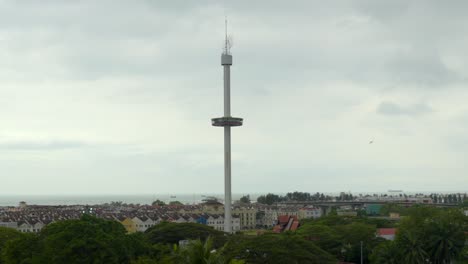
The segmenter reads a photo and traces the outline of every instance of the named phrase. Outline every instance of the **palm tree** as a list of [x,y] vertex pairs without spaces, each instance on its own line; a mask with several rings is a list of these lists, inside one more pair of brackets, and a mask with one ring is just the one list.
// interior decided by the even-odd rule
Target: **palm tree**
[[413,264],[427,263],[428,258],[428,254],[424,249],[424,244],[415,233],[409,232],[405,232],[400,234],[399,247],[401,251],[402,263]]
[[388,264],[397,264],[401,263],[398,246],[397,247],[395,242],[391,241],[386,241],[381,243],[381,244],[374,248],[370,258],[371,263]]
[[451,263],[451,259],[452,260],[456,259],[463,249],[464,245],[464,235],[461,226],[454,223],[451,223],[445,219],[439,219],[430,223],[428,227],[430,236],[429,243],[428,251],[430,255],[432,262],[436,264],[444,264]]
[[200,240],[194,240],[184,247],[175,247],[174,254],[175,262],[183,264],[224,264],[225,262],[224,258],[220,253],[213,249],[213,241],[211,237],[208,237],[204,243]]

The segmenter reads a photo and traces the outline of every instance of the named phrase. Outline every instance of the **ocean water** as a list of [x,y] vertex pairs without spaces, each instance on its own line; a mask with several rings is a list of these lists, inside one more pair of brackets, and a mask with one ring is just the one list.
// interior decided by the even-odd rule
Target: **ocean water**
[[[157,195],[146,194],[138,195],[0,195],[0,206],[17,206],[19,202],[24,201],[29,205],[94,205],[115,202],[121,202],[129,204],[150,204],[157,199],[161,200],[167,203],[171,201],[179,201],[185,204],[196,204],[201,202],[208,197],[215,197],[222,201],[224,200],[224,194],[179,194],[169,195],[171,194]],[[232,200],[239,200],[244,194],[232,194]],[[255,201],[260,194],[254,195],[250,195],[251,200]]]
[[[196,204],[201,202],[208,197],[217,197],[221,202],[225,199],[223,194],[217,194],[210,193],[206,194],[148,194],[126,195],[4,195],[0,194],[0,206],[17,206],[21,200],[30,205],[94,205],[115,202],[121,202],[129,204],[150,204],[157,199],[161,200],[167,203],[171,201],[179,201],[184,204]],[[398,193],[378,192],[352,192],[353,195],[364,194],[387,194],[398,195]],[[426,194],[435,193],[466,193],[466,191],[461,191],[457,192],[403,192],[409,195],[417,193],[422,193]],[[265,193],[251,193],[249,198],[253,201],[256,201],[259,196]],[[233,201],[240,199],[244,194],[237,194],[233,193],[232,197]],[[325,195],[338,196],[339,193],[324,192]],[[276,193],[274,194],[285,195],[285,193]]]

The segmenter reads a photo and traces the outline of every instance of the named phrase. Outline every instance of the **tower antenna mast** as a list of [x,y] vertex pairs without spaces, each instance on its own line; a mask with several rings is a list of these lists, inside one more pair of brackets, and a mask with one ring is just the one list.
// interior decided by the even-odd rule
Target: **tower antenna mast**
[[232,46],[232,38],[228,33],[228,21],[226,16],[225,19],[225,37],[224,54],[228,55],[230,54],[230,50]]
[[228,54],[228,40],[227,25],[227,17],[225,17],[225,54]]

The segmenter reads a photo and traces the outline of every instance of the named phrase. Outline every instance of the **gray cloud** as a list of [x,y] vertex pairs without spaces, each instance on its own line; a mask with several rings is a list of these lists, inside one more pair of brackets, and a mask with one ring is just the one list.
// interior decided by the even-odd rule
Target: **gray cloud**
[[422,53],[416,47],[407,52],[396,54],[386,63],[384,70],[392,74],[394,79],[399,83],[411,84],[415,87],[429,87],[427,88],[436,87],[443,88],[443,84],[449,84],[455,82],[460,81],[461,77],[446,67],[442,62],[436,51]]
[[83,142],[75,141],[12,141],[8,142],[0,142],[0,150],[9,150],[40,151],[59,150],[74,149],[83,148],[89,146],[89,145]]
[[422,103],[413,104],[409,105],[401,105],[393,102],[386,101],[382,102],[381,102],[377,108],[377,112],[380,114],[393,116],[391,115],[399,116],[397,115],[410,116],[417,116],[429,113],[431,113],[433,110],[429,105]]
[[[437,189],[440,174],[453,184],[446,189],[458,189],[467,171],[458,164],[464,164],[468,150],[463,143],[467,124],[455,118],[466,111],[468,59],[468,19],[464,13],[467,4],[463,1],[389,1],[380,3],[370,0],[345,2],[306,1],[146,1],[21,1],[0,1],[0,132],[5,141],[0,142],[0,171],[8,171],[10,175],[38,181],[31,190],[10,179],[0,186],[0,192],[13,190],[36,191],[39,185],[43,193],[62,191],[131,193],[177,192],[184,183],[183,192],[219,192],[222,188],[222,130],[210,127],[210,118],[222,114],[222,74],[220,55],[224,32],[224,16],[228,15],[230,32],[234,37],[232,79],[232,113],[245,118],[245,127],[233,130],[233,184],[239,190],[263,191],[287,189],[342,191],[345,187],[351,189],[387,190],[386,184],[418,189],[427,171],[431,171],[429,182]],[[99,181],[92,189],[84,185],[82,179]],[[367,143],[372,136],[379,139],[370,148]],[[334,180],[325,184],[320,180],[324,175]],[[282,180],[286,174],[291,181],[286,186]],[[456,150],[447,141],[447,137],[458,146]],[[252,177],[259,183],[250,188]],[[70,175],[66,180],[60,178],[63,174]],[[401,155],[402,145],[408,150]]]

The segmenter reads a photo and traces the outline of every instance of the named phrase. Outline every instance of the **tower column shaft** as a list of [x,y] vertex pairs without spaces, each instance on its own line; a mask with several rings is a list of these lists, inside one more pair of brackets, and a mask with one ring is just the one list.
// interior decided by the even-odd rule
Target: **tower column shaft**
[[227,126],[224,129],[224,147],[225,169],[225,203],[224,208],[225,212],[224,223],[224,231],[228,233],[232,233],[232,224],[231,203],[232,205],[231,196],[231,139],[231,127]]
[[[224,231],[228,233],[232,233],[232,229],[231,200],[231,143],[231,130],[230,126],[224,126],[224,141],[225,175],[225,204]],[[224,117],[231,117],[230,108],[230,65],[224,65]]]
[[224,115],[225,117],[229,117],[231,116],[230,97],[230,66],[228,65],[224,65]]
[[226,41],[226,47],[224,52],[221,56],[221,65],[223,66],[224,74],[224,116],[219,118],[212,118],[212,126],[224,127],[224,189],[225,193],[224,202],[224,231],[227,233],[233,233],[232,216],[232,203],[231,180],[231,126],[242,126],[243,122],[243,118],[233,117],[231,115],[230,88],[230,67],[232,64],[232,56],[229,52],[227,40]]

